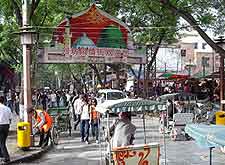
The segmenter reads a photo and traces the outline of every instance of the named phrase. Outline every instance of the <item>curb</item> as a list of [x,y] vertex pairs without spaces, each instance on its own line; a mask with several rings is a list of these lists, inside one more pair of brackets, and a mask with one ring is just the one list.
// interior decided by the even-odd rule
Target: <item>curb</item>
[[32,162],[30,161],[35,160],[39,158],[45,153],[49,151],[49,150],[53,148],[54,145],[51,144],[46,147],[35,153],[26,155],[20,157],[10,161],[10,162],[3,164],[6,165],[17,164],[27,162]]
[[17,134],[17,130],[9,130],[8,136],[15,135]]

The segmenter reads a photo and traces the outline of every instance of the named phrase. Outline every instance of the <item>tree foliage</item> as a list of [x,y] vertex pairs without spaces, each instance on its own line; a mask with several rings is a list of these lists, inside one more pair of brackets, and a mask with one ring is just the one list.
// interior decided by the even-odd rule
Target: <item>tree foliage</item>
[[224,28],[224,1],[216,0],[201,0],[197,1],[191,0],[182,0],[178,1],[174,0],[153,0],[159,2],[161,6],[162,6],[169,10],[174,16],[178,16],[182,18],[199,33],[199,34],[216,52],[220,53],[220,55],[225,57],[225,50],[218,46],[212,38],[210,38],[206,31],[209,28],[214,31],[217,35],[223,34]]
[[[218,0],[153,0],[125,0],[121,1],[115,0],[99,0],[101,10],[102,9],[114,16],[119,16],[122,20],[128,24],[131,30],[135,43],[142,45],[149,43],[156,45],[155,49],[154,58],[148,63],[149,69],[156,56],[158,48],[157,46],[163,43],[172,43],[176,41],[179,35],[179,30],[183,30],[183,28],[187,27],[183,20],[186,20],[202,37],[211,47],[221,54],[225,54],[225,51],[221,48],[206,34],[205,29],[212,29],[217,34],[224,34],[225,20],[224,14],[225,10],[225,5],[224,1]],[[30,23],[38,33],[38,43],[34,48],[43,44],[51,39],[51,35],[58,23],[66,17],[86,9],[90,4],[90,0],[29,0],[29,13]],[[0,0],[0,60],[4,60],[18,71],[21,71],[22,65],[22,52],[19,37],[20,36],[14,32],[19,32],[19,29],[22,25],[22,0]],[[82,66],[83,68],[79,70],[80,65],[60,65],[60,67],[45,66],[38,66],[39,70],[42,67],[50,75],[52,70],[56,70],[65,74],[72,73],[81,80],[79,73],[87,71],[87,65]],[[99,71],[96,67],[94,71]],[[35,53],[33,57],[35,58]]]

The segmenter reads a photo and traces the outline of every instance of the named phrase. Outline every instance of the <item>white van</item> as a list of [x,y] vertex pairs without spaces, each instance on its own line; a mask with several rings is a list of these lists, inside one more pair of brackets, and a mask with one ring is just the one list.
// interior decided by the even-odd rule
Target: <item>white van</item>
[[122,91],[113,89],[102,89],[98,91],[97,96],[98,103],[102,103],[107,100],[115,100],[127,98],[126,94]]

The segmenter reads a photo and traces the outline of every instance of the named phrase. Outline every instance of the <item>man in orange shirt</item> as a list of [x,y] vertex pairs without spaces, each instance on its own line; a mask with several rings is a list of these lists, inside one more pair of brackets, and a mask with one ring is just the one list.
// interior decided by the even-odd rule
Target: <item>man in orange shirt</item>
[[40,134],[40,138],[39,145],[40,147],[44,147],[48,145],[48,143],[50,136],[50,131],[52,127],[53,122],[52,118],[47,112],[42,109],[38,109],[34,110],[34,109],[30,112],[33,112],[33,116],[35,120],[35,124],[34,124],[33,128],[37,130],[36,133],[39,132]]
[[100,117],[100,113],[96,111],[97,100],[93,98],[91,100],[90,111],[91,109],[90,121],[92,133],[92,136],[95,137],[96,143],[99,143],[99,129]]

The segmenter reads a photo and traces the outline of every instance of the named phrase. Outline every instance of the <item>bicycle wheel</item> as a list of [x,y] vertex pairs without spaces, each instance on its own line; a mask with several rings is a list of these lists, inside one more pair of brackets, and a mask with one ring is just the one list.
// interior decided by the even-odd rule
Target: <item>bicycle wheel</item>
[[51,130],[51,134],[52,142],[54,145],[58,145],[59,137],[59,132],[56,127],[57,126],[53,126]]

